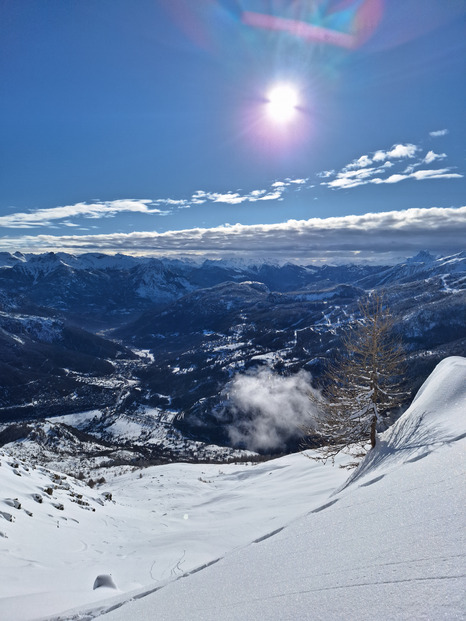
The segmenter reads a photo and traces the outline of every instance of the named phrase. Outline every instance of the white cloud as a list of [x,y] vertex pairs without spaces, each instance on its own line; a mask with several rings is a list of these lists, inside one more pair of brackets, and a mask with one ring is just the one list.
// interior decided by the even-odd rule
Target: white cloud
[[363,185],[368,182],[358,179],[353,179],[344,177],[340,177],[328,183],[321,183],[321,185],[327,186],[334,189],[347,189]]
[[386,179],[379,178],[379,177],[371,179],[375,174],[383,173],[384,175],[387,171],[387,167],[383,165],[379,167],[363,168],[356,170],[350,170],[344,169],[331,181],[327,182],[323,182],[320,184],[335,189],[347,189],[356,187],[370,183],[378,184],[383,183],[393,183],[409,177],[409,175],[392,175]]
[[367,183],[367,179],[375,173],[376,169],[372,168],[349,171],[345,171],[338,173],[337,177],[331,181],[321,183],[321,185],[325,185],[331,188],[338,189],[342,189],[354,187]]
[[372,163],[372,159],[368,156],[367,155],[363,155],[346,166],[343,170],[349,170],[359,168],[363,168],[371,165]]
[[206,196],[207,199],[213,202],[218,202],[228,204],[239,204],[248,200],[249,200],[248,196],[242,196],[238,193],[228,192],[226,193],[207,193]]
[[182,207],[187,205],[187,203],[186,199],[179,199],[166,198],[162,199],[156,199],[152,202],[155,204],[163,204],[169,206],[177,206]]
[[444,179],[461,178],[464,176],[461,174],[448,172],[452,169],[448,168],[432,170],[419,170],[411,173],[410,177],[417,180],[434,179]]
[[412,172],[412,167],[408,167],[403,174],[394,174],[385,179],[375,178],[369,181],[370,183],[379,184],[385,183],[392,184],[408,179],[424,180],[431,179],[445,179],[462,178],[464,175],[457,173],[451,173],[449,168],[439,169],[420,170]]
[[[216,203],[233,204],[231,205],[240,204],[246,202],[255,202],[261,200],[276,200],[281,198],[284,190],[284,186],[275,186],[272,191],[262,190],[254,190],[247,194],[241,194],[238,192],[228,192],[224,193],[206,192],[202,195],[203,201],[208,201]],[[200,196],[198,193],[196,196]]]
[[389,256],[400,252],[405,256],[424,248],[440,252],[452,252],[464,249],[464,240],[466,236],[466,206],[458,208],[443,208],[415,209],[320,219],[292,220],[277,224],[244,225],[238,224],[213,228],[198,228],[160,233],[144,232],[64,236],[41,235],[0,238],[0,244],[5,250],[32,252],[51,250],[122,252],[144,254],[190,253],[217,256],[239,253],[311,260],[330,260],[336,257],[345,257],[357,251],[359,259],[370,259],[385,253]]
[[[421,162],[417,162],[411,165],[411,169],[404,172],[405,176],[397,175],[393,175],[387,179],[380,177],[375,178],[371,180],[370,178],[377,174],[383,175],[398,162],[405,159],[413,159],[419,150],[419,146],[409,143],[404,144],[401,143],[393,145],[390,150],[377,150],[371,155],[363,155],[356,159],[336,173],[335,170],[321,171],[316,175],[324,180],[334,176],[335,178],[330,181],[322,181],[321,185],[326,186],[332,189],[348,189],[353,188],[370,183],[378,184],[383,183],[393,183],[409,177],[405,173],[414,171],[415,167],[420,165]],[[428,155],[431,159],[433,154],[435,159],[441,159],[445,154],[439,155],[429,151]],[[371,165],[375,163],[379,165],[376,167]]]
[[196,190],[189,199],[160,198],[154,199],[122,199],[110,201],[103,201],[97,200],[90,203],[81,202],[76,204],[14,213],[0,217],[0,227],[20,229],[42,227],[55,227],[58,222],[62,226],[80,226],[69,219],[77,218],[96,219],[113,217],[120,213],[127,212],[164,216],[170,214],[171,210],[161,210],[161,205],[170,208],[186,209],[194,205],[201,205],[209,202],[236,205],[248,202],[281,200],[283,194],[292,185],[296,186],[296,190],[300,189],[308,180],[303,178],[288,178],[284,181],[277,181],[271,184],[268,189],[257,189],[244,193],[230,191],[224,192],[210,192],[203,190]]
[[233,444],[244,446],[250,450],[283,450],[290,439],[302,436],[302,426],[310,427],[314,425],[316,416],[309,395],[315,392],[311,385],[311,376],[303,370],[292,376],[282,376],[265,367],[243,374],[237,374],[227,387],[229,413],[235,417],[235,422],[229,426],[229,435]]
[[377,162],[385,161],[387,159],[396,159],[413,158],[419,149],[417,146],[409,143],[405,144],[398,144],[394,145],[391,149],[387,151],[379,150],[375,152],[372,159]]
[[393,183],[397,183],[408,178],[409,178],[410,175],[400,174],[394,174],[385,179],[380,181],[380,182],[392,184]]
[[373,161],[378,162],[384,161],[386,158],[387,157],[386,152],[382,150],[379,150],[375,152],[373,156]]
[[443,130],[438,130],[429,132],[429,135],[432,137],[440,137],[445,135],[449,133],[449,130],[447,129],[441,129]]
[[410,144],[397,144],[387,153],[387,157],[390,159],[409,158],[413,158],[419,149],[416,145]]
[[272,183],[270,187],[273,188],[284,188],[289,186],[293,184],[298,186],[307,183],[308,179],[309,178],[291,178],[287,177],[284,181],[276,181]]
[[91,203],[82,202],[70,205],[14,213],[0,217],[0,227],[20,229],[42,227],[54,227],[59,220],[61,225],[70,227],[78,225],[69,221],[74,218],[98,219],[102,218],[113,217],[120,213],[127,212],[164,216],[170,214],[169,211],[158,208],[162,206],[184,209],[209,202],[235,205],[247,202],[274,200],[280,200],[287,186],[294,184],[300,185],[306,181],[299,178],[285,182],[272,184],[271,189],[254,190],[245,194],[230,191],[225,193],[209,192],[198,190],[193,193],[190,199],[159,198],[155,199],[122,199],[111,201],[95,201]]
[[286,181],[291,184],[301,185],[306,183],[309,180],[306,178],[287,178]]
[[230,191],[222,193],[220,192],[209,192],[198,189],[186,203],[193,204],[200,204],[208,202],[219,203],[234,205],[249,202],[255,202],[261,200],[277,200],[281,198],[283,193],[291,183],[300,184],[306,182],[303,180],[292,180],[288,179],[284,181],[277,181],[271,184],[270,189],[257,189],[243,194],[238,191],[234,192]]
[[280,200],[282,197],[282,192],[278,191],[273,191],[275,192],[269,192],[266,194],[256,199],[258,200]]
[[[92,219],[96,219],[106,217],[114,217],[117,213],[126,212],[163,215],[165,213],[158,208],[150,207],[155,202],[148,199],[139,200],[133,199],[121,199],[112,201],[97,201],[93,203],[79,203],[72,205],[63,206],[46,209],[39,209],[34,211],[13,213],[5,216],[0,216],[0,227],[11,228],[31,228],[41,226],[50,226],[56,221],[76,217],[82,217]],[[71,226],[68,222],[67,226]]]
[[445,153],[439,154],[435,153],[434,151],[430,150],[426,155],[423,160],[423,163],[428,164],[429,164],[436,160],[441,160],[446,158],[447,157]]
[[[335,171],[324,171],[316,174],[325,180],[331,176],[335,176],[333,180],[323,181],[319,184],[336,190],[349,189],[369,184],[394,184],[407,179],[423,180],[428,179],[445,179],[462,178],[462,174],[451,172],[451,169],[429,170],[416,171],[416,168],[424,164],[430,164],[437,160],[441,160],[447,157],[445,153],[438,154],[431,150],[421,159],[417,158],[408,165],[403,171],[394,173],[387,177],[388,170],[399,165],[404,159],[413,160],[421,148],[411,143],[401,144],[394,144],[390,150],[379,150],[374,152],[372,156],[363,155],[353,161],[335,174]],[[380,165],[376,167],[370,165],[374,162]]]

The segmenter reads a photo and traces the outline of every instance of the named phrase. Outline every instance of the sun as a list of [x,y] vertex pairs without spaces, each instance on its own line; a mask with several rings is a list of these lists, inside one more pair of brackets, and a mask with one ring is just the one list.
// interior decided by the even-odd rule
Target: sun
[[278,123],[286,123],[292,119],[296,114],[299,101],[297,89],[290,84],[278,84],[271,88],[267,95],[267,113],[271,120]]

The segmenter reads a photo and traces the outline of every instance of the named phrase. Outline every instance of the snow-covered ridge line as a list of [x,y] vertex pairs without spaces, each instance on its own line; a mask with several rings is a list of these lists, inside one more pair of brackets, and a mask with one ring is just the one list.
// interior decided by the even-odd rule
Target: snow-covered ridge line
[[[35,253],[5,252],[0,252],[0,269],[20,265],[31,271],[46,272],[56,269],[60,264],[77,270],[90,269],[104,269],[127,270],[139,265],[143,265],[149,263],[158,264],[162,263],[173,267],[218,267],[240,271],[267,266],[278,268],[285,266],[300,266],[317,271],[320,267],[300,262],[280,261],[274,258],[230,258],[208,259],[201,257],[184,257],[176,258],[160,256],[136,256],[120,254],[92,253],[73,254],[64,252]],[[420,265],[439,267],[447,263],[454,269],[466,258],[466,252],[457,253],[449,256],[439,256],[433,255],[426,250],[398,265],[409,265],[413,270]],[[361,264],[349,262],[345,264],[358,266]],[[329,267],[338,267],[330,263]],[[381,262],[380,266],[387,265]]]

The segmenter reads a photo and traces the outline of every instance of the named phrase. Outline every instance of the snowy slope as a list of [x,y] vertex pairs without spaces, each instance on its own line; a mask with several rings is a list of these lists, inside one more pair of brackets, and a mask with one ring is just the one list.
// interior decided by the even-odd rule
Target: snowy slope
[[[313,507],[320,505],[336,487],[344,482],[348,471],[313,462],[298,454],[256,465],[173,464],[149,468],[120,476],[93,490],[67,476],[61,483],[58,475],[41,467],[34,468],[0,450],[0,513],[0,527],[0,620],[16,621],[46,617],[77,606],[81,607],[112,596],[128,599],[127,593],[136,590],[146,592],[186,572],[191,571],[284,526]],[[94,579],[101,574],[112,574],[118,590],[104,588],[93,590]],[[87,506],[76,504],[77,494],[82,494]],[[113,501],[103,499],[104,492],[112,493]],[[20,509],[10,505],[15,499],[21,504]],[[36,502],[34,494],[39,494],[43,502]]]
[[[54,486],[52,499],[43,490],[58,475],[12,462],[8,456],[0,453],[0,510],[17,520],[0,519],[0,618],[15,621],[30,619],[91,619],[101,615],[110,621],[144,620],[208,621],[326,619],[463,619],[466,614],[465,518],[466,424],[466,358],[450,358],[442,362],[423,386],[409,410],[381,438],[380,444],[345,483],[348,471],[308,460],[299,453],[259,465],[213,465],[171,464],[124,475],[94,491],[67,480]],[[111,574],[117,588],[91,589],[97,574]],[[83,494],[87,509],[72,502],[71,492]],[[43,503],[36,503],[31,495],[42,489]],[[113,501],[101,500],[103,491],[113,493]],[[16,498],[23,504],[19,510],[11,504]],[[32,518],[23,509],[34,511]]]
[[139,620],[244,620],[263,619],[280,621],[302,619],[464,619],[466,615],[465,487],[466,455],[466,359],[451,358],[442,362],[423,386],[412,406],[392,429],[388,430],[373,455],[363,463],[348,485],[329,500],[273,537],[229,555],[212,567],[172,583],[145,598],[130,602],[104,616],[108,621]]

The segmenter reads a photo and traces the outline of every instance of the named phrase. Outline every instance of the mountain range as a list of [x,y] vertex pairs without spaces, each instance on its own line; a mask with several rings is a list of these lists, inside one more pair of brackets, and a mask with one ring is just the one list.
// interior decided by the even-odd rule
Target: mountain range
[[[165,259],[89,253],[78,256],[62,253],[32,255],[0,253],[0,423],[12,434],[21,422],[98,409],[113,420],[130,412],[141,417],[148,409],[169,417],[174,430],[193,440],[250,449],[247,439],[234,443],[230,429],[256,415],[231,406],[228,389],[234,377],[252,375],[265,366],[279,377],[292,377],[301,371],[309,373],[309,383],[318,384],[326,364],[340,346],[342,331],[358,319],[358,302],[374,290],[382,292],[397,320],[397,331],[405,343],[408,385],[414,392],[440,360],[449,355],[464,355],[466,348],[466,252],[440,258],[424,252],[395,266],[358,265],[299,265],[288,263]],[[298,445],[299,429],[269,448],[272,452],[293,450]],[[80,432],[95,433],[92,423],[86,425]]]

